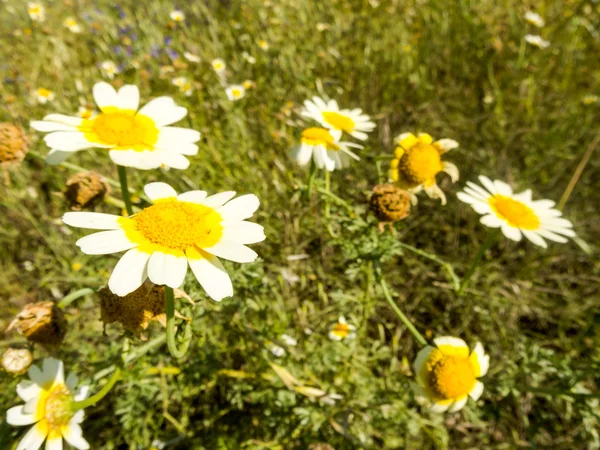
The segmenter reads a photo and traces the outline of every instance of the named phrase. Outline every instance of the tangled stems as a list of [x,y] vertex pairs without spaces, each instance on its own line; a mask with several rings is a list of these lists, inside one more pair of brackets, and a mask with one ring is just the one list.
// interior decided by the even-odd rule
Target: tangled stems
[[482,258],[484,254],[493,244],[497,238],[497,232],[493,231],[489,231],[486,240],[482,242],[476,255],[468,271],[462,280],[459,288],[457,292],[458,297],[462,295],[470,280],[475,271],[480,264]]
[[382,272],[379,261],[374,261],[375,276],[381,286],[385,298],[399,319],[407,328],[422,347],[429,345],[427,341],[395,303],[390,292]]
[[125,206],[127,212],[129,216],[133,215],[133,209],[127,183],[127,175],[126,168],[123,166],[117,165],[118,173],[123,199]]
[[94,395],[84,400],[75,402],[71,406],[74,412],[94,405],[101,400],[108,394],[115,384],[121,377],[121,369],[117,367],[114,372],[112,376],[102,389]]
[[186,353],[191,342],[192,332],[190,322],[186,325],[182,347],[178,349],[175,339],[175,319],[174,296],[173,289],[165,285],[164,287],[166,307],[167,325],[167,343],[170,354],[176,358],[182,358]]

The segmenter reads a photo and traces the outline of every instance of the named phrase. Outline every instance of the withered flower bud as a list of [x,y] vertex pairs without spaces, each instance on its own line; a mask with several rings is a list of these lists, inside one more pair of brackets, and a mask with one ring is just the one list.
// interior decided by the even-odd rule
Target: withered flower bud
[[21,127],[15,124],[5,122],[0,124],[0,165],[6,168],[18,165],[22,162],[29,150],[29,139]]
[[371,196],[369,205],[370,209],[381,222],[393,222],[404,219],[410,215],[411,203],[411,195],[406,191],[392,184],[379,184],[374,187]]
[[110,188],[102,176],[97,173],[92,171],[88,171],[75,174],[67,180],[64,196],[70,204],[71,209],[77,211],[86,208],[92,208],[102,201],[105,196],[110,193]]
[[[131,293],[123,297],[113,294],[108,287],[102,288],[98,293],[101,305],[101,318],[105,326],[111,323],[118,322],[122,324],[124,328],[140,338],[145,339],[142,332],[148,328],[150,322],[155,321],[159,322],[162,326],[166,327],[166,320],[164,287],[155,285],[147,280],[143,285]],[[174,289],[175,298],[185,298],[192,301],[182,290]]]
[[59,346],[62,342],[65,336],[67,329],[67,322],[61,309],[56,306],[52,301],[45,301],[26,305],[22,310],[10,324],[7,330],[16,329],[18,333],[26,337],[29,341],[40,344],[44,347],[52,350]]
[[336,450],[332,446],[326,443],[312,443],[314,444],[310,444],[307,450]]
[[33,356],[29,350],[24,348],[16,348],[8,347],[2,355],[2,366],[6,372],[16,375],[19,375],[27,372],[33,360]]

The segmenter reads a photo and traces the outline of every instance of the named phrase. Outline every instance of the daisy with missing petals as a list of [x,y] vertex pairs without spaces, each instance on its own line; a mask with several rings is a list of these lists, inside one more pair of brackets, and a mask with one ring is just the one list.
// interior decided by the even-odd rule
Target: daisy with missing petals
[[300,139],[300,143],[293,151],[293,156],[299,165],[303,166],[309,163],[312,157],[318,169],[323,168],[330,172],[336,169],[341,169],[347,167],[351,158],[357,160],[361,159],[349,149],[349,147],[360,148],[364,148],[360,145],[348,142],[339,141],[334,135],[331,130],[324,128],[312,127],[304,130]]
[[226,69],[226,65],[223,59],[218,58],[213,60],[212,60],[211,64],[215,72],[220,75],[224,73]]
[[41,22],[45,21],[45,7],[39,3],[35,2],[29,2],[27,5],[27,11],[32,21]]
[[170,14],[171,21],[172,20],[176,22],[183,22],[185,19],[185,15],[182,11],[178,10],[173,10]]
[[34,96],[39,103],[41,104],[45,104],[49,102],[54,100],[55,96],[54,92],[48,89],[44,88],[39,88],[35,91]]
[[99,82],[93,87],[93,96],[100,110],[99,114],[88,119],[57,114],[50,114],[41,121],[33,121],[30,126],[39,131],[51,133],[44,137],[46,144],[52,149],[47,158],[48,164],[57,164],[63,161],[73,152],[94,147],[106,149],[115,164],[142,169],[152,169],[160,167],[169,167],[177,169],[186,169],[190,163],[184,155],[196,155],[198,151],[196,143],[200,138],[200,133],[194,130],[177,127],[167,126],[180,120],[186,116],[187,112],[186,108],[178,107],[170,97],[160,97],[156,98],[137,111],[140,97],[138,88],[133,85],[125,85],[117,92],[109,83]]
[[544,49],[550,46],[550,42],[545,40],[540,36],[539,35],[535,35],[527,34],[525,37],[525,41],[530,44],[541,49]]
[[531,11],[527,11],[525,14],[525,18],[527,22],[539,28],[541,28],[545,26],[545,22],[543,18],[538,14]]
[[225,91],[227,96],[229,100],[234,101],[240,100],[241,99],[245,96],[246,90],[244,86],[242,85],[231,85],[226,87]]
[[343,316],[340,316],[337,323],[333,325],[329,333],[329,338],[335,341],[350,340],[356,338],[356,328],[353,324],[348,324],[346,320]]
[[471,205],[476,212],[482,215],[481,223],[491,228],[501,228],[502,232],[506,237],[515,241],[520,241],[523,236],[535,244],[547,248],[544,238],[564,244],[568,241],[566,237],[575,237],[575,233],[572,229],[573,225],[570,221],[561,217],[562,213],[554,208],[555,202],[548,200],[532,200],[532,193],[529,189],[518,194],[514,194],[512,188],[507,184],[499,180],[493,181],[483,175],[479,179],[484,188],[467,181],[467,187],[456,195],[460,200]]
[[23,381],[17,385],[17,393],[26,404],[10,408],[7,412],[7,423],[17,426],[34,425],[25,435],[19,444],[17,450],[38,450],[46,439],[46,450],[58,450],[63,448],[62,438],[73,447],[80,450],[86,450],[90,448],[88,442],[83,438],[80,424],[84,418],[84,410],[73,411],[72,402],[84,400],[88,394],[88,386],[84,386],[76,391],[78,380],[74,374],[70,374],[65,381],[62,361],[47,357],[43,362],[42,370],[34,365],[30,367],[28,373],[31,380]]
[[419,352],[414,363],[414,369],[416,376],[416,382],[414,386],[417,402],[427,404],[432,412],[456,412],[464,407],[469,396],[476,402],[483,392],[484,385],[478,379],[487,373],[489,365],[489,356],[485,354],[483,347],[480,343],[476,344],[472,352],[463,340],[455,337],[442,337],[434,339],[435,346],[427,346]]
[[236,192],[229,191],[209,196],[203,191],[191,191],[178,195],[172,187],[164,183],[156,182],[145,185],[144,192],[155,204],[130,217],[124,217],[100,213],[70,212],[63,215],[63,222],[74,227],[105,230],[82,238],[76,243],[85,254],[100,255],[126,251],[111,274],[108,285],[113,293],[122,297],[136,290],[148,278],[155,284],[178,288],[182,285],[189,265],[194,275],[210,297],[217,301],[233,295],[232,283],[218,257],[241,263],[253,262],[258,255],[245,245],[263,241],[265,237],[262,226],[245,220],[253,215],[259,205],[259,200],[254,194],[244,195],[232,200]]
[[100,67],[102,71],[108,78],[112,80],[116,74],[120,73],[120,69],[119,68],[114,62],[106,60],[108,61],[101,62]]
[[316,96],[311,100],[306,100],[301,115],[311,118],[315,120],[328,129],[332,130],[332,134],[337,135],[337,139],[341,138],[341,133],[345,132],[357,139],[365,141],[368,137],[366,133],[373,131],[376,125],[371,121],[369,116],[363,113],[361,109],[346,109],[340,110],[336,101],[332,100],[326,101]]
[[441,172],[446,172],[451,178],[452,182],[456,182],[459,178],[459,171],[455,165],[441,159],[443,154],[459,146],[457,142],[451,139],[441,139],[434,142],[432,137],[425,133],[420,133],[416,136],[412,133],[402,133],[394,139],[397,146],[394,153],[395,158],[391,161],[389,177],[413,195],[413,204],[417,202],[415,194],[424,189],[430,198],[441,198],[442,205],[446,205],[446,196],[436,183],[436,175]]

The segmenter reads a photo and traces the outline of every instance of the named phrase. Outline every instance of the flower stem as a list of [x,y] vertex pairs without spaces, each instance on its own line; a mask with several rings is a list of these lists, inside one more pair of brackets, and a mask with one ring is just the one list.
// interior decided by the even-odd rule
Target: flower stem
[[374,266],[376,277],[380,284],[385,297],[387,301],[399,319],[407,328],[422,347],[428,345],[427,341],[395,303],[383,275],[378,261],[374,261]]
[[90,288],[82,288],[65,296],[58,304],[59,308],[63,309],[79,298],[84,296],[96,292]]
[[192,335],[190,322],[186,325],[182,347],[178,349],[175,339],[175,321],[174,294],[173,289],[165,285],[164,287],[166,307],[167,325],[167,343],[170,354],[176,358],[181,358],[185,355],[190,344]]
[[307,186],[307,199],[310,199],[312,195],[314,180],[317,170],[316,164],[315,164],[314,160],[311,159],[311,163],[308,181]]
[[115,384],[121,377],[121,368],[116,368],[112,376],[102,389],[94,395],[84,400],[75,402],[72,405],[73,411],[77,411],[94,405],[102,399],[108,394]]
[[457,292],[458,296],[462,295],[470,280],[479,265],[484,254],[491,246],[496,240],[497,233],[493,231],[490,231],[486,239],[482,242],[476,255],[468,271],[465,276],[461,281],[460,286]]
[[133,209],[127,183],[127,175],[126,168],[123,166],[117,165],[118,173],[122,195],[126,210],[129,216],[133,215]]
[[[330,219],[330,205],[329,198],[325,195],[325,209],[324,213],[327,224],[327,228],[331,236],[335,238],[339,236],[333,229]],[[330,172],[327,170],[325,170],[325,190],[328,194],[330,191]]]

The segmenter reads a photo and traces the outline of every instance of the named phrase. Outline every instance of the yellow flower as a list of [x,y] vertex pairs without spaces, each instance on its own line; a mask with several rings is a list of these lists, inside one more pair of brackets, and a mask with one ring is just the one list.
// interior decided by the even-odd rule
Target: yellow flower
[[258,41],[258,45],[262,50],[266,51],[269,49],[269,45],[267,41],[262,39]]
[[45,19],[45,10],[44,6],[39,3],[35,2],[29,2],[27,6],[27,10],[31,20],[39,22],[43,22]]
[[220,75],[224,73],[226,69],[226,65],[223,59],[218,58],[213,60],[212,60],[211,64],[216,73]]
[[482,395],[484,386],[478,379],[487,373],[489,365],[489,356],[485,354],[483,347],[480,343],[476,344],[472,352],[463,340],[455,337],[442,337],[434,339],[435,346],[427,346],[418,353],[414,363],[414,369],[416,376],[416,383],[413,387],[416,394],[417,401],[428,405],[432,412],[454,412],[463,408],[469,396],[476,401]]
[[71,31],[71,32],[76,34],[81,32],[81,27],[73,17],[69,17],[64,20],[63,25]]
[[193,87],[192,83],[188,78],[184,77],[177,77],[172,80],[173,84],[179,88],[180,92],[181,92],[186,96],[191,96],[193,92]]
[[37,100],[40,104],[45,104],[50,101],[54,100],[55,96],[54,92],[48,89],[44,88],[38,88],[35,92],[35,96]]
[[353,324],[348,324],[345,318],[342,316],[338,318],[338,322],[333,325],[329,333],[329,337],[331,340],[338,341],[354,339],[356,336],[356,328]]
[[227,96],[229,100],[234,101],[240,100],[241,99],[245,96],[246,90],[244,86],[242,85],[231,85],[227,87],[225,91]]
[[441,198],[442,204],[446,204],[446,196],[436,183],[436,175],[441,172],[446,172],[455,183],[459,178],[459,173],[457,168],[454,164],[442,161],[441,156],[445,153],[457,147],[459,143],[450,139],[443,139],[433,142],[433,138],[429,134],[420,133],[416,136],[412,133],[403,133],[395,139],[397,146],[394,153],[395,158],[391,162],[389,174],[390,179],[399,184],[402,188],[406,189],[413,194],[413,203],[417,203],[415,194],[423,189],[432,198]]
[[172,20],[176,22],[183,22],[185,19],[185,15],[182,11],[178,10],[173,10],[170,14],[171,21]]
[[357,160],[361,159],[349,149],[349,147],[360,148],[364,148],[360,145],[343,141],[339,141],[339,134],[335,135],[332,131],[325,128],[311,127],[303,130],[299,145],[293,149],[292,155],[299,165],[303,166],[309,163],[312,159],[319,169],[325,168],[329,172],[347,167],[351,158]]

